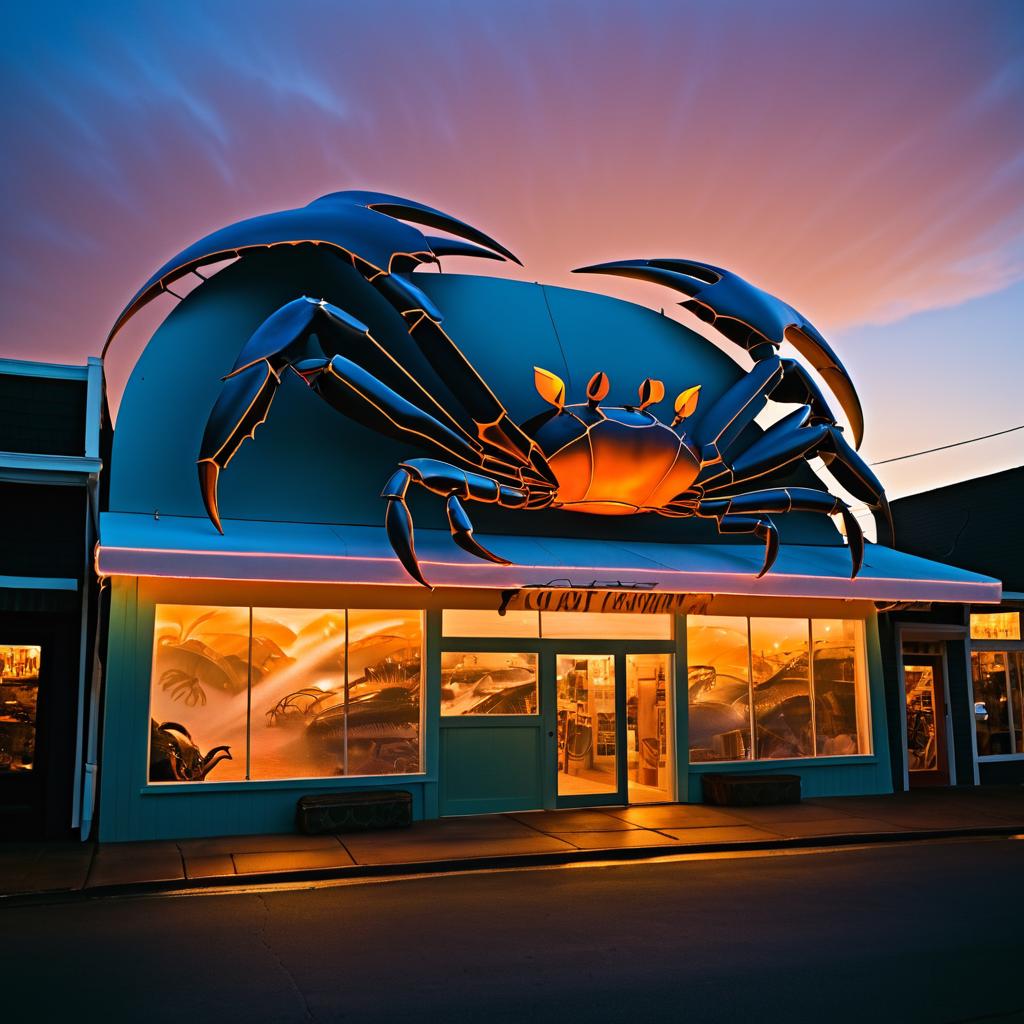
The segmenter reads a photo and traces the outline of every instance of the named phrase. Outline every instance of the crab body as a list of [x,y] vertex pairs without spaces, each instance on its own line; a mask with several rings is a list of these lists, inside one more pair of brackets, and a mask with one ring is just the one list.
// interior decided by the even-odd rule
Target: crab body
[[[267,415],[283,375],[291,371],[331,407],[363,425],[428,452],[400,462],[384,485],[385,527],[391,546],[408,575],[427,587],[415,550],[412,514],[405,498],[413,486],[443,498],[453,541],[476,558],[508,564],[476,540],[465,503],[483,502],[518,510],[550,509],[602,515],[652,514],[714,520],[720,533],[752,535],[765,544],[762,576],[776,560],[780,538],[773,517],[793,511],[842,516],[855,577],[865,546],[860,525],[845,501],[822,488],[771,485],[771,477],[793,463],[820,457],[840,485],[874,512],[881,530],[892,527],[882,486],[855,450],[864,429],[860,403],[847,372],[819,332],[796,310],[729,271],[688,259],[629,260],[581,268],[579,272],[618,274],[664,285],[688,297],[681,304],[749,354],[755,366],[704,410],[693,431],[681,425],[696,409],[701,385],[690,383],[676,398],[670,423],[653,411],[665,398],[665,383],[647,377],[633,406],[601,407],[611,383],[600,370],[589,379],[585,403],[566,405],[566,385],[555,374],[534,366],[534,386],[549,407],[520,425],[443,327],[443,314],[413,280],[415,267],[451,254],[502,260],[516,258],[487,235],[448,214],[409,200],[370,192],[342,192],[323,197],[307,207],[238,223],[206,237],[172,259],[140,290],[115,324],[111,337],[136,310],[186,274],[256,248],[322,245],[349,264],[402,320],[422,359],[446,386],[451,401],[437,398],[356,317],[322,299],[298,297],[271,314],[242,347],[208,419],[197,460],[201,494],[212,524],[223,533],[218,503],[218,476]],[[849,444],[819,386],[801,364],[777,353],[784,340],[791,343],[815,368],[843,406],[855,444]],[[769,400],[798,406],[751,443],[748,428]],[[427,225],[458,237],[423,236],[414,225]]]
[[593,409],[584,404],[565,408],[532,435],[546,454],[548,465],[558,482],[553,506],[569,511],[607,515],[626,515],[661,509],[692,485],[700,469],[699,459],[689,448],[683,436],[648,412],[629,407]]

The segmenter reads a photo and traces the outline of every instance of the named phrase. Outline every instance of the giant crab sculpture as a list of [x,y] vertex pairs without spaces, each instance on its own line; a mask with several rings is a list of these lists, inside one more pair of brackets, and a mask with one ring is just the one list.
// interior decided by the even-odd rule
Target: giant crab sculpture
[[[770,569],[779,551],[779,532],[772,517],[793,511],[842,516],[855,577],[863,559],[863,532],[846,503],[822,488],[753,486],[751,482],[800,460],[819,457],[846,490],[873,510],[881,530],[892,527],[882,486],[843,433],[818,385],[799,362],[778,355],[786,339],[816,368],[840,401],[857,446],[864,427],[860,404],[848,374],[821,334],[798,311],[725,269],[683,259],[626,260],[580,268],[577,272],[621,275],[666,285],[688,297],[681,304],[749,353],[755,367],[714,402],[691,433],[683,424],[698,405],[700,383],[680,390],[667,424],[652,411],[666,396],[663,381],[645,379],[633,406],[601,406],[611,384],[600,370],[590,378],[584,401],[567,403],[565,384],[554,374],[535,366],[534,383],[547,407],[519,425],[443,327],[443,314],[410,277],[414,268],[449,254],[520,261],[490,237],[448,214],[412,201],[378,193],[350,191],[326,195],[305,207],[240,222],[204,238],[168,262],[135,296],[113,326],[111,338],[135,312],[185,274],[255,249],[313,243],[334,250],[398,312],[418,349],[456,398],[454,406],[435,397],[352,314],[323,300],[299,296],[273,313],[245,343],[210,414],[198,456],[199,483],[208,516],[223,533],[217,498],[219,474],[267,415],[283,374],[291,370],[331,406],[354,420],[429,453],[400,462],[383,488],[386,534],[410,577],[428,587],[416,556],[413,523],[406,497],[412,485],[444,498],[453,541],[477,558],[509,564],[476,540],[465,502],[482,502],[522,510],[549,509],[608,515],[652,513],[670,517],[713,519],[722,534],[752,534],[766,545],[760,576]],[[741,436],[769,399],[799,406],[743,448]],[[458,237],[426,236],[413,224],[436,228]]]

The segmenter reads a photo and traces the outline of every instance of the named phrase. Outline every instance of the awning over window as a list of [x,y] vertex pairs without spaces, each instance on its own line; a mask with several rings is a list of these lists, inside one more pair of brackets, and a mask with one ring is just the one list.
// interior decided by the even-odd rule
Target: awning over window
[[[576,586],[623,583],[655,584],[659,593],[706,593],[778,597],[850,598],[884,601],[999,602],[1001,593],[1000,581],[869,543],[860,575],[851,581],[849,551],[842,546],[783,545],[774,569],[757,580],[763,552],[759,545],[646,543],[521,536],[480,537],[482,542],[514,563],[505,567],[477,560],[455,546],[447,531],[417,529],[416,546],[423,572],[434,586],[500,589],[570,582]],[[390,548],[382,527],[227,521],[221,537],[206,519],[103,513],[96,561],[99,574],[203,579],[417,586],[404,572]]]

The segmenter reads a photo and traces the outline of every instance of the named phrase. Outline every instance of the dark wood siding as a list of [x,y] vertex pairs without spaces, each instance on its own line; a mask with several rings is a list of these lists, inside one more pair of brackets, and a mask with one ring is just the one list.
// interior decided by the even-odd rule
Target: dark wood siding
[[1021,523],[1024,518],[1024,466],[900,499],[892,503],[898,547],[904,551],[998,578],[1007,590],[1024,591],[1024,544],[1021,537]]
[[0,451],[24,453],[80,456],[84,454],[87,386],[84,380],[56,379],[8,374],[0,374]]
[[51,486],[0,482],[0,576],[57,577],[81,579],[85,554],[86,493],[84,488],[69,486]]

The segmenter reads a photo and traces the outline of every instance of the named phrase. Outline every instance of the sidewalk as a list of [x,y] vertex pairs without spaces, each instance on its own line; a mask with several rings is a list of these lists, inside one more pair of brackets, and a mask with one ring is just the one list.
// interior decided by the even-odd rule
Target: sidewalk
[[87,844],[68,842],[0,843],[0,897],[45,893],[99,894],[350,876],[395,875],[432,871],[659,856],[670,853],[786,848],[845,843],[1024,833],[1024,786],[1006,786],[956,790],[938,789],[883,796],[808,799],[797,805],[753,808],[726,808],[681,804],[499,814],[418,822],[408,829],[331,836],[265,835],[111,844]]

